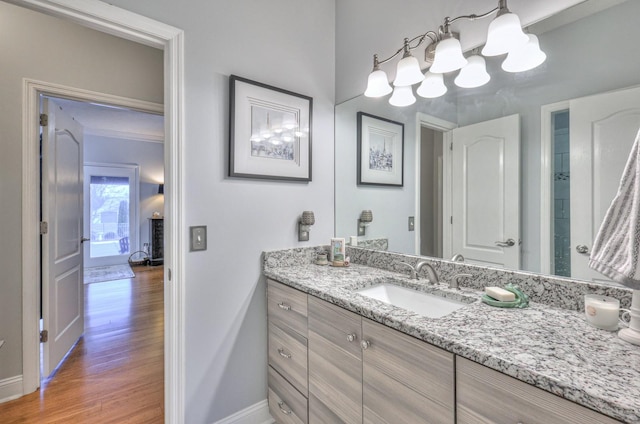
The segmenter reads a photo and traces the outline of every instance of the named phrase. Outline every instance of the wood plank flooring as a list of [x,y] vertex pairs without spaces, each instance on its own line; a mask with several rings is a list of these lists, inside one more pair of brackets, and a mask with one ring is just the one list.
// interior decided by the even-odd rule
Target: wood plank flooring
[[163,271],[162,267],[134,267],[135,278],[85,285],[85,334],[51,378],[43,382],[40,390],[16,400],[0,404],[0,424],[17,423],[164,423],[164,351]]

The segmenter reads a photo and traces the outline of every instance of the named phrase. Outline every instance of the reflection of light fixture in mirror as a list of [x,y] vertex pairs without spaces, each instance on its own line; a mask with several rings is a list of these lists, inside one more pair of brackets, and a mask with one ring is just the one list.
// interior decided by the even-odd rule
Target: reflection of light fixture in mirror
[[[462,69],[456,81],[457,85],[463,88],[479,87],[489,81],[490,77],[487,73],[484,59],[474,54],[469,58],[464,57],[457,33],[452,32],[450,26],[460,20],[474,20],[496,15],[489,27],[486,44],[482,50],[483,56],[492,56],[509,53],[526,44],[530,37],[522,31],[519,17],[509,11],[506,0],[498,0],[498,6],[486,13],[464,15],[453,18],[445,17],[444,22],[437,31],[428,31],[411,39],[405,38],[402,47],[386,59],[380,60],[378,54],[374,55],[374,67],[369,76],[365,97],[383,97],[391,92],[386,74],[379,66],[396,59],[402,53],[402,59],[398,62],[393,94],[389,100],[390,104],[401,107],[413,104],[415,100],[413,93],[408,90],[413,85],[424,81],[428,74],[423,75],[418,60],[410,53],[428,39],[430,42],[425,51],[425,62],[427,66],[431,65],[430,71],[435,74],[442,74]],[[417,92],[418,95],[428,98],[438,97],[434,88],[429,90],[424,82]],[[447,91],[439,87],[442,96]],[[512,61],[507,58],[507,66]]]
[[158,190],[158,194],[162,194],[163,196],[164,192],[164,185],[162,182],[160,185],[159,183]]
[[298,241],[309,241],[310,226],[314,225],[315,219],[313,211],[303,211],[302,215],[298,222]]
[[522,46],[510,52],[502,64],[502,69],[508,72],[524,72],[535,68],[543,63],[546,59],[546,54],[540,50],[538,37],[532,34],[528,34],[529,41]]
[[443,95],[447,92],[447,88],[444,83],[443,75],[439,73],[434,73],[428,70],[425,75],[425,79],[420,86],[416,91],[418,95],[424,98],[434,98],[439,97]]
[[408,106],[415,103],[416,99],[413,93],[411,86],[402,86],[394,88],[393,95],[389,98],[389,103],[394,106],[401,107]]
[[358,220],[358,228],[357,235],[360,236],[364,236],[365,234],[365,229],[373,220],[372,210],[363,210],[361,213],[360,217]]
[[486,70],[486,63],[484,58],[478,55],[473,55],[467,58],[469,63],[460,71],[454,82],[458,86],[464,88],[473,88],[482,86],[489,82],[490,76]]

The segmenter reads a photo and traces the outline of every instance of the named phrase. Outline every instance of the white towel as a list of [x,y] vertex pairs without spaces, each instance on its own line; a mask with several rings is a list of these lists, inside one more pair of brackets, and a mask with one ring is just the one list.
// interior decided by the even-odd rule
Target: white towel
[[608,210],[595,240],[590,256],[589,267],[610,278],[615,281],[637,290],[640,289],[640,265],[639,261],[640,239],[640,131],[636,138],[622,176],[618,191]]

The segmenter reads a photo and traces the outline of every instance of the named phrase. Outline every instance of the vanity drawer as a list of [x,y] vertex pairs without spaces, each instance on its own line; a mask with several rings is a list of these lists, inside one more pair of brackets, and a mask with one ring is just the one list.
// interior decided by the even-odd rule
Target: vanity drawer
[[308,400],[294,388],[281,376],[271,367],[269,367],[268,374],[268,399],[270,414],[279,424],[308,424]]
[[308,357],[307,344],[307,339],[294,332],[286,331],[276,325],[272,322],[269,323],[268,347],[268,363],[290,382],[295,388],[306,396],[308,396],[308,384],[307,361]]
[[617,421],[584,407],[491,369],[463,358],[456,357],[456,366],[457,424],[517,423],[592,424],[608,424],[619,423]]
[[268,314],[270,320],[278,323],[281,327],[286,326],[306,337],[307,333],[307,294],[272,280],[267,279],[267,288]]

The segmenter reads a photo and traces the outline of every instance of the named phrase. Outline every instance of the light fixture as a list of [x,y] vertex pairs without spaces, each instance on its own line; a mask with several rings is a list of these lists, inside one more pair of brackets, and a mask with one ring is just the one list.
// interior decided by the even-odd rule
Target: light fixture
[[158,188],[158,192],[156,193],[161,194],[163,195],[164,193],[164,184],[162,183],[160,184],[159,184]]
[[406,37],[404,40],[403,53],[404,51],[403,58],[398,62],[397,66],[396,77],[393,83],[395,87],[399,87],[410,86],[422,81],[424,78],[418,60],[410,52],[409,41]]
[[298,221],[298,241],[309,241],[310,226],[314,225],[315,219],[313,211],[304,211]]
[[416,99],[413,93],[411,86],[402,86],[395,88],[392,95],[389,99],[389,103],[394,106],[401,107],[408,106],[415,103]]
[[468,63],[460,72],[454,81],[457,86],[463,88],[473,88],[482,86],[489,82],[491,78],[486,69],[486,62],[484,58],[476,54],[467,58]]
[[358,236],[364,236],[366,227],[373,221],[373,215],[371,210],[363,210],[358,220],[358,224],[357,231]]
[[546,59],[546,54],[540,50],[538,37],[532,34],[528,34],[529,41],[521,47],[510,52],[502,64],[502,69],[508,72],[524,72],[535,68],[543,63]]
[[445,94],[447,90],[447,88],[444,83],[443,75],[439,73],[434,73],[428,70],[425,75],[425,79],[419,87],[416,92],[418,95],[424,98],[434,98],[439,97]]
[[[482,50],[483,56],[494,56],[509,53],[509,57],[503,62],[503,68],[509,72],[520,72],[531,68],[522,64],[521,56],[529,59],[527,66],[531,66],[546,57],[539,49],[537,37],[523,33],[519,17],[510,11],[507,6],[507,0],[498,0],[498,6],[487,13],[464,15],[453,18],[445,17],[444,22],[436,31],[428,31],[411,39],[405,38],[402,47],[386,59],[380,60],[378,54],[374,55],[374,67],[369,76],[365,96],[370,97],[382,97],[394,91],[389,100],[390,104],[401,107],[415,103],[412,86],[420,82],[422,83],[415,93],[430,99],[447,93],[442,74],[461,70],[454,82],[461,88],[473,88],[486,84],[491,78],[487,72],[485,59],[474,53],[468,58],[464,57],[457,33],[451,31],[450,25],[460,20],[474,20],[496,15],[489,26],[486,44]],[[410,53],[421,45],[428,37],[430,41],[425,51],[425,61],[430,71],[423,75],[418,60]],[[390,86],[385,72],[379,67],[401,55],[402,59],[397,64],[397,72],[393,83],[394,89]],[[518,49],[526,45],[526,52],[521,54]]]

